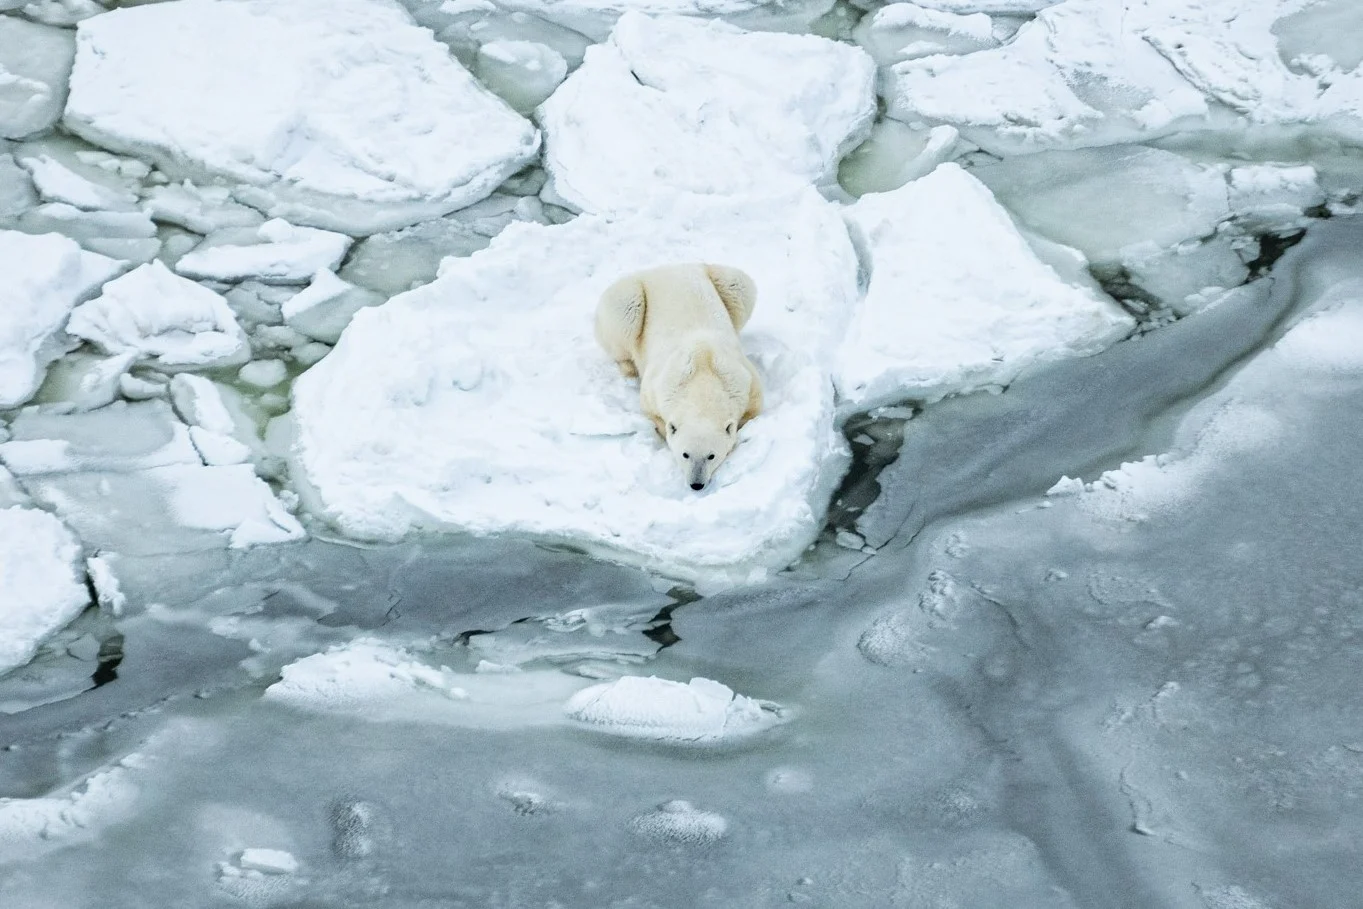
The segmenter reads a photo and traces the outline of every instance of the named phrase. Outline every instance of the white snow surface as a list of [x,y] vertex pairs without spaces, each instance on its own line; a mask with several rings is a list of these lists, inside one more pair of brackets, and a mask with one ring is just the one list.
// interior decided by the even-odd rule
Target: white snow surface
[[[652,211],[620,217],[582,216],[563,226],[511,225],[486,249],[467,258],[446,259],[437,281],[357,313],[333,352],[294,383],[295,477],[311,509],[355,537],[392,540],[424,528],[559,538],[681,578],[723,585],[790,564],[816,536],[831,492],[847,460],[846,442],[834,428],[829,362],[857,300],[855,256],[836,208],[807,188],[791,195],[730,201],[683,196]],[[693,494],[638,405],[637,383],[623,378],[593,339],[593,315],[600,292],[621,275],[650,265],[685,260],[721,262],[746,269],[759,286],[759,303],[741,339],[765,379],[765,411],[741,430],[739,445],[704,494]]]
[[564,715],[579,725],[604,734],[679,744],[721,744],[744,738],[782,721],[782,712],[776,707],[736,693],[721,683],[706,678],[694,678],[685,684],[656,677],[625,676],[614,681],[592,686],[575,694],[564,706]]
[[[1025,368],[1042,361],[1094,354],[1130,333],[1135,322],[1092,284],[1067,280],[1039,258],[986,187],[960,167],[949,163],[895,191],[866,195],[844,211],[851,231],[871,263],[870,286],[839,352],[835,374],[840,410],[860,411],[906,399],[934,402],[949,394],[1008,384]],[[1064,248],[1075,260],[1071,273],[1078,274],[1085,261],[1080,253]]]
[[67,325],[67,332],[92,342],[109,354],[134,353],[162,368],[218,367],[244,362],[250,355],[247,339],[227,301],[214,291],[171,272],[158,260],[139,267],[105,285],[99,297],[75,308]]
[[81,22],[64,123],[74,132],[101,146],[146,157],[177,179],[227,178],[240,201],[301,224],[365,235],[438,216],[483,198],[537,153],[539,137],[535,127],[481,86],[428,31],[417,27],[399,4],[385,0],[181,0],[118,10]]
[[41,382],[44,367],[61,352],[45,345],[60,328],[77,302],[119,271],[119,263],[100,255],[84,251],[74,241],[54,234],[33,235],[0,229],[0,317],[0,409],[17,406],[31,397]]
[[345,234],[308,227],[299,227],[275,217],[253,230],[227,230],[208,237],[205,242],[180,258],[174,265],[177,272],[190,278],[232,282],[253,278],[268,283],[304,283],[319,269],[333,269],[340,263],[352,241]]
[[861,49],[814,36],[746,32],[723,23],[679,17],[653,17],[630,13],[621,18],[607,43],[589,48],[584,63],[538,110],[546,135],[545,163],[553,196],[587,212],[626,211],[641,207],[656,197],[683,193],[726,194],[779,190],[797,184],[832,182],[839,158],[867,136],[876,111],[873,62]]
[[0,675],[28,663],[43,640],[69,623],[90,603],[84,583],[80,543],[59,520],[46,512],[16,506],[0,509]]

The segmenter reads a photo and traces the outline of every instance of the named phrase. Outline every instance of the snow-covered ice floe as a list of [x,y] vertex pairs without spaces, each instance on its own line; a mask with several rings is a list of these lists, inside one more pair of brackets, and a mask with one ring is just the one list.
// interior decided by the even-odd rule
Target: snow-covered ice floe
[[121,269],[121,263],[81,249],[74,241],[54,234],[34,235],[0,229],[0,309],[0,408],[10,408],[25,402],[37,390],[47,365],[64,351],[53,343],[73,307]]
[[0,509],[0,675],[28,662],[44,639],[69,623],[90,603],[85,586],[80,545],[73,535],[58,519],[43,511],[16,506]]
[[172,273],[160,262],[151,262],[105,284],[99,297],[75,308],[66,327],[69,334],[89,340],[109,354],[133,354],[162,368],[208,368],[242,364],[251,356],[247,339],[227,301],[214,291]]
[[[305,501],[350,536],[394,540],[413,530],[463,530],[481,534],[509,532],[571,541],[684,579],[743,580],[754,570],[784,568],[815,538],[833,486],[847,461],[846,444],[834,427],[828,361],[857,300],[855,256],[836,208],[810,189],[790,195],[732,201],[691,197],[617,219],[586,215],[562,226],[512,225],[485,250],[465,259],[449,259],[436,282],[357,313],[332,354],[297,380],[294,390],[296,480],[306,478]],[[740,431],[742,440],[710,489],[698,496],[686,487],[653,427],[639,412],[637,384],[621,377],[591,333],[599,293],[620,276],[651,264],[688,260],[721,262],[746,269],[758,283],[759,301],[743,340],[766,380],[765,412]]]
[[1006,45],[960,56],[940,55],[899,62],[887,76],[886,93],[890,115],[910,122],[949,123],[983,148],[1003,154],[1047,148],[1071,148],[1150,139],[1182,129],[1233,124],[1237,115],[1248,123],[1295,127],[1308,125],[1324,133],[1355,142],[1363,133],[1363,73],[1356,54],[1331,34],[1363,28],[1363,14],[1356,5],[1344,11],[1338,2],[1305,3],[1300,0],[1213,0],[1192,4],[1170,0],[1112,3],[1107,0],[1067,0],[1042,11]]
[[21,138],[48,128],[59,119],[65,99],[66,87],[74,53],[74,42],[68,31],[3,15],[0,19],[0,138]]
[[231,282],[252,278],[267,283],[305,283],[320,269],[331,269],[338,265],[351,245],[351,239],[343,234],[326,230],[296,226],[276,217],[255,228],[226,229],[208,236],[199,246],[182,256],[175,264],[176,272],[191,278]]
[[593,686],[576,693],[564,706],[564,714],[578,726],[608,735],[676,744],[716,745],[740,740],[784,721],[789,713],[776,705],[740,695],[721,683],[706,678],[693,678],[686,684],[654,677],[625,676],[614,681]]
[[105,826],[122,820],[130,813],[140,789],[131,770],[137,766],[137,756],[131,755],[113,766],[93,774],[79,783],[55,794],[31,798],[0,798],[0,865],[30,860],[44,853],[78,842],[94,839]]
[[1130,332],[1135,323],[1087,277],[1083,255],[1064,246],[1049,251],[1063,271],[1041,260],[985,186],[955,164],[944,164],[927,176],[889,193],[868,194],[844,211],[852,233],[871,265],[870,287],[839,352],[835,374],[841,411],[855,412],[910,398],[931,402],[950,394],[1006,385],[1024,369],[1039,362],[1097,353]]
[[629,14],[621,18],[607,43],[590,48],[583,65],[540,107],[552,196],[582,210],[594,212],[634,209],[652,197],[677,193],[736,194],[833,180],[839,158],[867,136],[876,111],[873,61],[858,48],[813,36],[746,32],[720,22]]
[[363,235],[435,217],[481,199],[537,153],[539,138],[536,128],[484,88],[396,3],[380,0],[185,0],[116,10],[78,25],[76,56],[64,121],[69,129],[99,145],[149,158],[171,177],[210,183],[214,177],[232,180],[237,200],[297,223]]

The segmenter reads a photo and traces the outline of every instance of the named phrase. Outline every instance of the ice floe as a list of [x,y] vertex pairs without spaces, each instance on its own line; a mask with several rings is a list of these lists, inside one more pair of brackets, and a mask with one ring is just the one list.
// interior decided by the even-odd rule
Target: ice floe
[[1082,275],[1085,260],[1073,250],[1067,276],[1039,259],[1005,211],[979,181],[954,164],[944,164],[931,174],[890,193],[867,195],[844,211],[856,242],[863,248],[871,270],[870,285],[839,353],[835,375],[840,408],[854,412],[909,398],[932,402],[948,394],[1006,385],[1027,367],[1051,359],[1094,354],[1129,333],[1135,322]]
[[634,209],[654,197],[678,193],[731,194],[832,181],[839,158],[866,136],[875,113],[874,64],[860,49],[813,36],[745,32],[720,22],[626,14],[615,27],[609,42],[590,49],[583,65],[539,109],[546,136],[545,161],[553,197],[590,213]]
[[385,300],[383,296],[340,279],[330,270],[320,269],[313,276],[309,286],[282,304],[281,313],[288,326],[317,341],[334,344],[355,313],[364,307],[377,305]]
[[941,54],[963,54],[997,46],[993,23],[989,16],[981,13],[961,14],[932,9],[916,3],[892,3],[866,16],[853,31],[858,43],[882,66],[913,59]]
[[433,667],[408,650],[376,639],[363,637],[291,663],[282,669],[280,679],[266,690],[264,699],[297,709],[322,712],[355,714],[371,721],[416,721],[489,728],[508,728],[562,723],[561,706],[564,700],[589,683],[584,679],[554,670],[501,673],[458,673],[445,666]]
[[209,235],[202,244],[180,258],[175,265],[176,272],[191,278],[230,282],[253,278],[268,283],[305,283],[320,269],[334,269],[351,246],[351,239],[344,234],[313,228],[296,226],[275,217],[256,228],[226,229]]
[[92,342],[111,355],[131,353],[164,369],[220,367],[243,363],[250,355],[247,339],[225,299],[214,291],[172,273],[161,262],[151,262],[105,284],[99,297],[74,308],[67,326],[68,333]]
[[693,678],[687,684],[654,677],[625,676],[614,681],[592,686],[574,694],[564,706],[564,714],[577,725],[606,735],[676,744],[713,745],[738,741],[784,721],[789,713],[776,705],[740,695],[721,683],[706,678]]
[[33,235],[0,229],[0,320],[0,408],[9,408],[25,402],[38,388],[46,366],[62,352],[53,340],[73,307],[121,269],[120,262],[82,250],[74,241],[57,235]]
[[121,402],[83,413],[21,412],[10,426],[11,439],[0,444],[0,462],[20,478],[27,492],[39,503],[53,509],[89,546],[129,554],[180,552],[302,540],[305,531],[248,464],[205,464],[195,443],[202,444],[213,460],[236,460],[217,456],[231,447],[221,439],[196,433],[178,420],[165,400]]
[[263,0],[186,0],[117,10],[80,23],[64,123],[72,131],[103,147],[147,157],[173,178],[207,183],[217,176],[231,181],[236,199],[296,223],[364,234],[436,217],[483,198],[538,151],[536,128],[480,85],[427,30],[416,27],[398,4],[365,0],[298,0],[283,5]]
[[75,43],[69,31],[0,15],[0,138],[21,138],[47,129],[59,119],[66,97],[66,84],[71,70]]
[[[687,197],[620,219],[586,215],[562,226],[512,225],[485,250],[465,259],[448,259],[434,283],[357,313],[333,353],[298,379],[293,390],[297,431],[294,478],[311,509],[355,537],[392,540],[419,528],[556,537],[685,578],[735,579],[788,565],[813,539],[848,452],[834,426],[828,361],[857,301],[855,256],[836,208],[808,189],[793,195],[732,201]],[[766,380],[766,410],[742,431],[742,440],[710,491],[698,496],[685,487],[652,427],[639,411],[637,385],[622,378],[592,338],[592,317],[599,293],[619,276],[650,264],[683,260],[719,261],[746,269],[757,281],[759,301],[743,340]],[[780,223],[780,232],[752,227]]]
[[90,603],[85,585],[79,542],[59,520],[44,511],[14,506],[0,509],[0,624],[0,675],[28,662],[44,639],[69,623]]
[[136,757],[130,756],[108,769],[100,771],[59,793],[31,798],[0,798],[0,864],[29,860],[43,853],[77,842],[96,838],[103,826],[120,820],[129,813],[138,795],[139,789],[129,768],[136,766]]

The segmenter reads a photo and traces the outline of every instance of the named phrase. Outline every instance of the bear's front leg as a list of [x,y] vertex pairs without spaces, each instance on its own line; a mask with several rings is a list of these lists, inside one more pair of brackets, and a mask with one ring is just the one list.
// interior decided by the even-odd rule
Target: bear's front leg
[[624,378],[637,378],[639,374],[637,368],[632,360],[617,360],[616,364]]

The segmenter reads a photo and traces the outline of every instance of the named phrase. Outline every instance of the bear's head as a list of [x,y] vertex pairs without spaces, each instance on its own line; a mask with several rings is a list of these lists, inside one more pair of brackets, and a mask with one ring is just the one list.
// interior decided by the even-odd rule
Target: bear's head
[[665,440],[691,489],[697,491],[703,490],[710,482],[715,472],[733,450],[737,442],[737,419],[718,420],[699,413],[683,411],[666,420],[662,428]]

